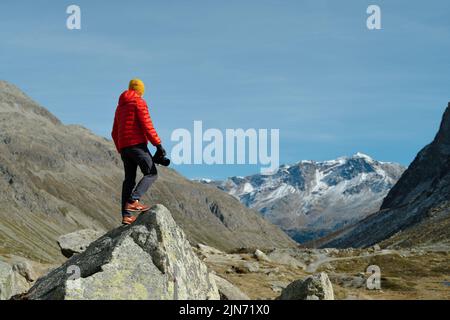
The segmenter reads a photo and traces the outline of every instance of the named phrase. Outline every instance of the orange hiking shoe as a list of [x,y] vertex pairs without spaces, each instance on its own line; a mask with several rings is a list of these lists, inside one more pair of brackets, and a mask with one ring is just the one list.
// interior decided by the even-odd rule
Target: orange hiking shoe
[[123,216],[122,224],[125,225],[129,225],[135,222],[137,218],[134,216]]
[[125,207],[125,211],[130,212],[144,212],[149,210],[150,208],[151,207],[142,204],[137,200],[135,200],[135,201],[131,203],[127,203]]

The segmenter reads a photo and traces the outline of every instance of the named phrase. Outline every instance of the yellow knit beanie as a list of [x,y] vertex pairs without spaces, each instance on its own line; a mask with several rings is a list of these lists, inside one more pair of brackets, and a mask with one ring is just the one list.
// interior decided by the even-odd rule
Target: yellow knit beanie
[[145,86],[142,80],[138,79],[132,79],[129,84],[129,90],[133,90],[137,92],[140,96],[143,96],[145,92]]

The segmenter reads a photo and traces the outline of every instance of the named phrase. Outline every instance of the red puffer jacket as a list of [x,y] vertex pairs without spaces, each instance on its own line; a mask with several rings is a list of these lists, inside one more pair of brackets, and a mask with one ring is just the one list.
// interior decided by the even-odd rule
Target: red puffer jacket
[[119,152],[126,147],[148,142],[149,141],[155,146],[156,146],[162,143],[154,127],[150,117],[147,105],[144,99],[139,96],[134,90],[126,90],[120,97],[116,111],[112,133],[112,137],[117,149]]

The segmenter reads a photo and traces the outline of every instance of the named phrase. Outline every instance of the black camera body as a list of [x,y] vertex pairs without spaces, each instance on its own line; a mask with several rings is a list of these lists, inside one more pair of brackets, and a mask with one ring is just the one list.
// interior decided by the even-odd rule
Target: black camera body
[[170,165],[171,161],[171,160],[159,152],[157,151],[153,157],[153,160],[155,164],[158,164],[167,167]]

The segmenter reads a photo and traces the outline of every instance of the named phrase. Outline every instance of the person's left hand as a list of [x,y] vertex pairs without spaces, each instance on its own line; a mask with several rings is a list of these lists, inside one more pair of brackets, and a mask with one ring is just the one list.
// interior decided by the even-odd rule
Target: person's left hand
[[166,150],[162,147],[161,143],[160,145],[156,146],[157,150],[157,154],[162,157],[165,157],[167,153],[166,154]]

